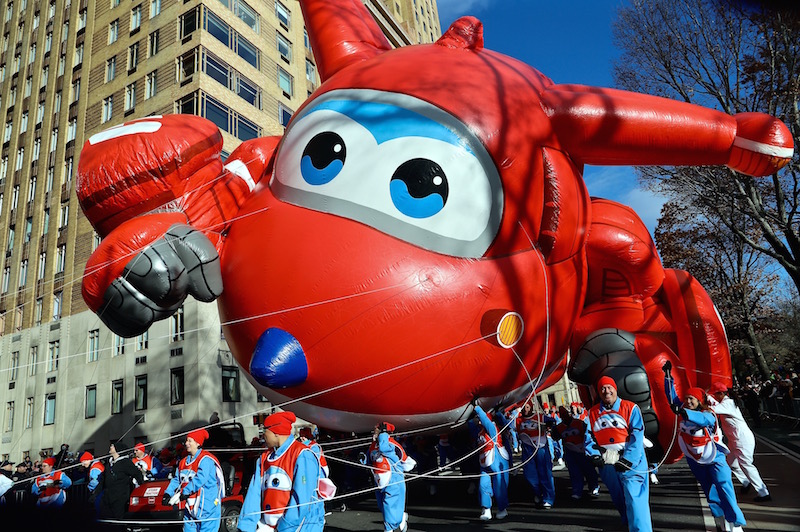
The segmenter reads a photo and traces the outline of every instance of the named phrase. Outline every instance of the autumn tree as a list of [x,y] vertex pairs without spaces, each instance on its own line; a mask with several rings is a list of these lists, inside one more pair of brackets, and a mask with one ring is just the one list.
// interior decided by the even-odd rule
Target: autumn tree
[[[725,0],[632,0],[620,9],[614,28],[616,42],[622,53],[615,67],[615,80],[621,88],[658,95],[716,108],[730,114],[753,111],[765,112],[783,120],[791,131],[797,148],[800,135],[800,16],[796,10]],[[639,170],[643,182],[653,190],[665,195],[677,204],[694,205],[708,222],[727,230],[737,243],[774,260],[786,273],[796,292],[800,292],[800,218],[797,205],[800,198],[800,160],[796,151],[789,165],[771,177],[755,179],[722,167],[682,168],[650,167]]]
[[[764,336],[773,334],[779,302],[777,287],[779,279],[774,272],[774,261],[746,244],[724,225],[708,218],[694,206],[668,201],[662,209],[654,237],[665,266],[689,271],[705,288],[715,303],[725,324],[733,359],[741,364],[747,358],[753,359],[764,377],[769,376],[770,370],[762,345]],[[757,229],[746,227],[750,220],[740,215],[736,221],[738,231],[755,236]]]

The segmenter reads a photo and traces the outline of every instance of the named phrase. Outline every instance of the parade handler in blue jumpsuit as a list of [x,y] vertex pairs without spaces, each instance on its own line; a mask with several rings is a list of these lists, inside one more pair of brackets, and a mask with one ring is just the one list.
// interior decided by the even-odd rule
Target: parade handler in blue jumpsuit
[[54,457],[49,457],[42,461],[42,470],[43,474],[34,479],[31,489],[33,494],[38,496],[36,503],[36,507],[58,508],[64,505],[66,498],[66,494],[65,489],[69,488],[72,484],[71,478],[61,471],[54,471],[56,462]]
[[554,440],[563,442],[564,454],[572,489],[572,498],[579,501],[583,496],[584,477],[588,485],[590,496],[594,498],[599,497],[599,481],[597,472],[586,453],[586,436],[589,429],[587,421],[575,417],[563,406],[559,408],[561,415],[561,422],[555,426],[552,432]]
[[611,377],[603,376],[598,380],[597,388],[601,402],[592,406],[589,412],[589,434],[595,440],[596,446],[587,439],[586,451],[599,469],[601,478],[608,488],[612,501],[631,532],[652,532],[652,527],[649,504],[649,485],[647,475],[648,470],[644,447],[644,423],[640,409],[636,404],[618,397],[616,383]]
[[700,484],[706,496],[712,513],[723,531],[741,532],[746,523],[745,518],[737,503],[732,481],[732,472],[725,458],[729,451],[722,441],[715,414],[708,408],[705,391],[700,388],[690,388],[685,392],[683,405],[678,398],[671,373],[671,364],[669,360],[662,368],[665,374],[665,391],[673,410],[680,418],[678,443],[686,458],[688,465]]
[[509,455],[502,442],[497,426],[489,417],[480,406],[476,404],[475,411],[481,424],[482,428],[478,436],[478,441],[480,448],[480,462],[481,466],[480,485],[480,502],[482,509],[480,519],[485,520],[491,519],[492,496],[496,501],[498,511],[496,517],[503,520],[508,514]]
[[555,420],[541,410],[535,411],[530,400],[523,404],[521,411],[516,419],[516,428],[522,449],[523,472],[526,479],[533,489],[535,498],[542,508],[550,509],[554,503],[555,497],[554,479],[552,474],[553,462],[548,439],[548,424],[553,424]]
[[278,412],[267,417],[264,422],[264,438],[268,448],[259,458],[243,504],[237,527],[244,532],[264,531],[291,532],[301,530],[305,532],[318,532],[324,529],[324,506],[320,491],[320,480],[324,477],[318,457],[313,450],[292,435],[292,426],[297,417],[291,412]]
[[200,448],[209,435],[205,429],[199,429],[188,433],[185,446],[189,454],[180,461],[177,472],[165,490],[162,500],[164,505],[174,505],[180,503],[184,507],[183,524],[183,532],[216,532],[219,528],[220,524],[222,500],[224,496],[224,478],[221,466],[215,456]]
[[407,530],[408,515],[405,511],[406,491],[404,473],[411,470],[416,465],[416,461],[408,456],[402,446],[390,435],[396,428],[390,423],[382,422],[375,427],[373,434],[373,440],[368,451],[368,458],[377,487],[376,498],[379,510],[382,514],[384,519],[384,528],[387,532],[395,530],[402,532]]

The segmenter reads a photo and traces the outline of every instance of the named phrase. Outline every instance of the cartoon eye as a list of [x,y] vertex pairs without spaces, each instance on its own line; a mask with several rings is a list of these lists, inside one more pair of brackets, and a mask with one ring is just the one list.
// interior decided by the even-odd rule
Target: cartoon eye
[[417,158],[405,162],[399,166],[392,176],[390,183],[390,192],[392,201],[399,211],[408,216],[415,218],[426,218],[434,215],[443,209],[447,201],[448,195],[448,182],[440,165],[428,159]]
[[497,234],[503,212],[503,189],[496,165],[475,133],[456,117],[429,103],[407,95],[370,90],[348,89],[328,92],[309,102],[308,106],[294,117],[280,146],[270,187],[274,195],[282,201],[354,220],[419,247],[454,256],[477,258],[483,256]]
[[318,134],[310,140],[303,151],[301,163],[301,173],[304,180],[311,185],[320,185],[328,183],[340,173],[344,165],[346,157],[346,147],[343,139],[337,133],[327,131]]
[[265,480],[265,488],[287,491],[291,489],[292,482],[287,473],[282,469],[275,467],[271,467],[267,470],[267,474]]

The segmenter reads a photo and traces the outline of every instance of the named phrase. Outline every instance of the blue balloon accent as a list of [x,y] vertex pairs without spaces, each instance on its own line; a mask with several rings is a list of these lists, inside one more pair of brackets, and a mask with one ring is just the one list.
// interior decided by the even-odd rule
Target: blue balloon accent
[[327,183],[334,179],[341,171],[344,165],[343,161],[337,159],[333,161],[326,167],[322,169],[317,169],[313,164],[310,156],[304,156],[301,161],[301,173],[304,180],[311,185],[322,185]]
[[444,205],[442,197],[438,194],[431,194],[423,198],[416,198],[411,196],[405,183],[399,179],[390,180],[390,194],[392,201],[399,211],[407,216],[418,219],[431,217],[443,209]]
[[304,382],[308,375],[308,367],[306,358],[300,343],[290,333],[278,328],[269,328],[259,337],[250,365],[250,374],[261,384],[270,388],[280,389],[298,385]]
[[409,136],[436,139],[462,148],[469,153],[473,153],[467,143],[455,132],[444,125],[414,111],[390,104],[357,100],[329,100],[318,104],[310,110],[308,114],[322,110],[331,110],[344,115],[359,123],[369,131],[379,144],[392,140]]

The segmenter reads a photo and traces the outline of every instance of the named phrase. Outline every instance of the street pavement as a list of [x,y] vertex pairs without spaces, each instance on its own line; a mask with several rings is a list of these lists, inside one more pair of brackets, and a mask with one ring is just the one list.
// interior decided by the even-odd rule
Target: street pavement
[[[521,474],[512,475],[509,492],[510,504],[508,517],[504,520],[479,521],[478,495],[469,489],[471,480],[454,475],[408,481],[408,497],[409,531],[439,532],[462,531],[625,531],[607,492],[602,485],[600,499],[571,500],[567,470],[554,471],[557,498],[554,507],[548,510],[536,508],[532,501],[532,491]],[[800,430],[791,423],[769,423],[757,430],[757,444],[755,462],[770,490],[773,501],[755,504],[753,493],[737,496],[748,523],[744,530],[785,531],[800,531]],[[660,483],[650,487],[650,503],[653,527],[657,531],[715,531],[715,525],[704,496],[684,460],[661,468],[658,476]],[[381,531],[383,526],[373,493],[352,497],[346,497],[327,504],[326,531]],[[338,511],[342,501],[348,510]],[[734,481],[738,493],[739,485]]]

